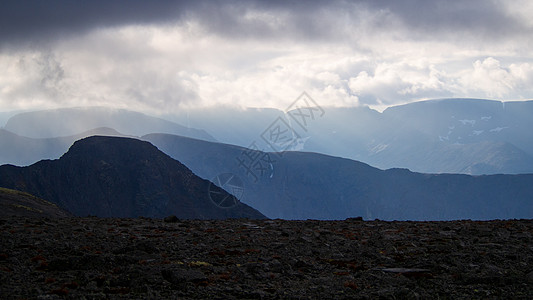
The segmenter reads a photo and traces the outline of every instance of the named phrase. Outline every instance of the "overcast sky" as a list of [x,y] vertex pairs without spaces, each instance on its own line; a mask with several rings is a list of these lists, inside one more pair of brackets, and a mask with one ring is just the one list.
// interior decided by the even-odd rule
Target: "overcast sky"
[[325,106],[348,106],[365,105],[379,107],[431,98],[464,97],[516,100],[533,98],[533,1],[448,0],[296,1],[145,1],[138,0],[45,1],[1,0],[0,5],[0,111],[98,105],[135,109],[153,114],[176,111],[185,107],[200,107],[218,104],[232,104],[244,107],[273,107],[284,109],[304,90],[319,103]]

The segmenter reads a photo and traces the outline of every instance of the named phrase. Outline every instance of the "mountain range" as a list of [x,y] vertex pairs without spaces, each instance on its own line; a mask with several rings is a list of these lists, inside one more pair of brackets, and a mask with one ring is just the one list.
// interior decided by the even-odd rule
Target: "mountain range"
[[[533,101],[505,102],[476,99],[444,99],[413,103],[389,108],[381,113],[367,107],[345,108],[319,108],[305,120],[294,118],[301,111],[295,110],[214,108],[177,114],[174,120],[187,126],[125,110],[106,111],[102,108],[77,108],[14,114],[0,131],[0,164],[13,164],[0,167],[0,186],[21,190],[53,202],[77,215],[122,216],[161,216],[173,214],[186,218],[264,217],[290,219],[341,219],[358,216],[391,220],[439,220],[462,219],[529,218],[533,215],[531,186],[533,169]],[[202,192],[188,189],[181,175],[191,171],[208,187]],[[229,199],[247,209],[217,206],[223,210],[203,211],[214,202],[212,198]],[[273,143],[273,128],[285,127],[290,144]],[[189,209],[196,198],[201,199],[199,208]],[[176,194],[175,187],[180,184],[185,194]],[[111,138],[87,138],[94,135],[115,136]],[[181,204],[165,206],[178,198]],[[70,134],[82,128],[87,130],[82,133]],[[170,184],[165,178],[177,178]],[[138,161],[158,162],[147,165]]]
[[346,108],[322,107],[323,114],[307,112],[305,127],[296,124],[293,111],[286,111],[271,109],[231,109],[226,107],[187,111],[168,117],[174,120],[186,120],[190,126],[204,129],[212,134],[221,142],[247,147],[255,143],[260,150],[273,151],[279,149],[272,148],[262,135],[268,129],[280,118],[292,126],[297,136],[298,143],[284,149],[289,150],[315,152],[362,161],[378,168],[407,168],[413,171],[429,173],[458,173],[475,175],[490,174],[516,174],[533,173],[533,124],[533,101],[504,102],[480,99],[442,99],[417,102],[388,108],[381,113],[367,107],[356,107]]
[[[433,220],[530,218],[533,214],[533,175],[503,175],[475,176],[452,174],[422,174],[403,169],[381,170],[357,161],[314,153],[298,152],[268,153],[231,145],[166,134],[152,134],[141,137],[145,142],[136,139],[119,137],[90,137],[77,141],[59,160],[45,160],[27,167],[0,166],[0,186],[24,191],[53,202],[76,215],[118,216],[124,217],[141,216],[160,217],[172,214],[185,218],[265,217],[288,219],[341,219],[358,216],[368,219],[401,220]],[[220,207],[213,204],[212,191],[218,187],[209,180],[232,193],[239,199],[238,206]],[[229,200],[232,196],[219,189],[215,193]]]
[[146,115],[142,113],[121,109],[114,109],[102,107],[80,107],[78,108],[67,108],[25,112],[17,114],[9,118],[5,124],[4,129],[21,136],[32,138],[51,138],[78,135],[78,134],[102,127],[112,128],[126,135],[139,136],[155,132],[160,133],[167,133],[214,141],[216,140],[204,130],[186,127],[170,121]]
[[237,201],[231,206],[222,206],[211,198],[209,193],[216,193],[217,197],[232,198],[229,194],[211,183],[196,176],[185,166],[160,151],[150,143],[131,138],[93,136],[74,143],[67,153],[57,160],[44,160],[27,167],[18,167],[10,165],[0,166],[0,186],[26,192],[54,203],[77,216],[95,215],[101,217],[165,217],[171,215],[187,219],[264,218],[262,214],[250,207]]
[[[221,174],[233,174],[241,180],[244,191],[241,201],[257,209],[270,218],[295,219],[341,219],[358,216],[368,219],[403,220],[501,219],[512,218],[531,218],[533,214],[533,174],[517,175],[494,175],[474,176],[458,174],[425,174],[412,172],[406,169],[381,170],[357,161],[315,153],[299,152],[271,153],[256,151],[232,145],[204,141],[164,134],[151,134],[141,138],[152,143],[164,152],[188,166],[194,173],[203,178],[212,179]],[[255,158],[255,163],[251,163],[251,158]]]
[[[81,138],[80,132],[88,132],[101,127],[111,128],[126,136],[140,136],[152,133],[167,133],[210,141],[218,141],[243,147],[253,147],[267,152],[286,150],[314,152],[361,161],[382,169],[403,168],[426,173],[455,173],[475,175],[492,174],[520,174],[533,173],[533,110],[533,101],[505,102],[477,99],[443,99],[417,102],[388,108],[382,113],[366,107],[338,108],[322,107],[322,113],[306,119],[305,127],[299,126],[289,111],[260,108],[238,109],[223,107],[184,110],[168,117],[177,123],[126,110],[108,110],[101,107],[75,108],[20,113],[10,117],[0,135],[0,163],[26,165],[42,159],[57,158],[74,141],[73,137]],[[292,128],[294,143],[286,147],[276,147],[266,137],[267,131],[275,127],[280,120]],[[42,139],[63,137],[63,146],[46,146],[61,143]],[[20,144],[21,155],[13,148],[5,145]],[[14,142],[13,134],[20,136]]]

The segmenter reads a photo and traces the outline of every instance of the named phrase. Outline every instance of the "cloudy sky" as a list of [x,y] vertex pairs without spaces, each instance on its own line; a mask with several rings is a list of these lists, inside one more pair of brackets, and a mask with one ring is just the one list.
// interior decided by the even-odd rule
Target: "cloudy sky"
[[307,91],[317,102],[325,106],[364,106],[379,107],[431,98],[470,97],[506,100],[533,99],[533,1],[450,0],[286,1],[179,1],[104,0],[78,1],[2,0],[0,6],[0,111],[98,105],[135,109],[153,114],[176,111],[183,108],[228,104],[246,107],[273,107],[284,109],[303,91]]

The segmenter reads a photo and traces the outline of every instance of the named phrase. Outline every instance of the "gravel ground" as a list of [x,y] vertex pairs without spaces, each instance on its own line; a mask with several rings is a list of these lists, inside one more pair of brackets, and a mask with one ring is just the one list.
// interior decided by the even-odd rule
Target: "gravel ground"
[[156,299],[160,298],[243,299],[306,299],[310,298],[337,299],[451,299],[464,298],[485,299],[490,298],[533,299],[533,220],[426,222],[391,222],[350,219],[342,221],[227,220],[223,221],[179,220],[173,218],[157,219],[64,218],[58,219],[12,217],[0,219],[0,299]]

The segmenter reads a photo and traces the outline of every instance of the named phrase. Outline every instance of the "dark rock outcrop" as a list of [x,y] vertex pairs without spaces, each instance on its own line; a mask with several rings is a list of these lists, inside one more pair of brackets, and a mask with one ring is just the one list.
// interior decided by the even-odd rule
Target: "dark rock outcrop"
[[[68,152],[58,160],[45,160],[27,167],[18,167],[6,165],[0,167],[0,186],[21,190],[55,203],[78,216],[94,215],[104,217],[164,217],[170,215],[175,215],[180,218],[216,219],[233,218],[265,218],[262,214],[247,205],[240,203],[231,207],[219,207],[209,199],[209,190],[218,188],[193,174],[188,168],[160,151],[150,143],[128,138],[94,136],[75,142]],[[219,193],[227,193],[220,188]]]

